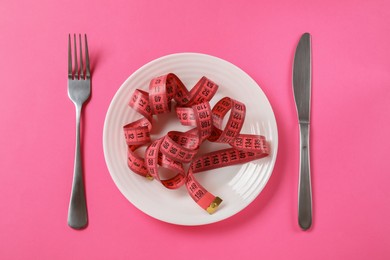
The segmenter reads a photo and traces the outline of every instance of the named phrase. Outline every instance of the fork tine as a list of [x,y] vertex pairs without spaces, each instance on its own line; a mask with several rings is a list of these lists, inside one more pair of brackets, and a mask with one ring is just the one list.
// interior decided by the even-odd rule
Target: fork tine
[[72,74],[72,62],[71,45],[71,36],[69,33],[68,38],[68,78],[72,78],[73,77]]
[[85,45],[86,61],[85,59],[86,63],[86,78],[90,78],[90,65],[89,56],[88,47],[87,40],[87,36],[85,33],[84,37],[85,35]]
[[77,79],[79,78],[78,61],[77,60],[77,51],[76,38],[76,34],[74,34],[74,61],[75,59],[74,64],[74,78]]
[[80,79],[84,79],[84,69],[83,62],[82,47],[81,34],[79,34],[79,44],[80,48],[79,52],[80,58]]

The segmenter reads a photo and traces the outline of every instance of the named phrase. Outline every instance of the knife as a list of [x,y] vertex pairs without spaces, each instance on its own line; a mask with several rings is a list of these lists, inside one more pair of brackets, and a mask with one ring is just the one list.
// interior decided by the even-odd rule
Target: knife
[[309,145],[310,123],[311,83],[312,74],[311,61],[311,35],[308,33],[304,33],[301,37],[295,52],[293,67],[293,90],[299,122],[300,140],[300,160],[299,175],[298,198],[298,222],[301,229],[305,230],[309,229],[312,223],[312,197],[310,165],[310,152]]

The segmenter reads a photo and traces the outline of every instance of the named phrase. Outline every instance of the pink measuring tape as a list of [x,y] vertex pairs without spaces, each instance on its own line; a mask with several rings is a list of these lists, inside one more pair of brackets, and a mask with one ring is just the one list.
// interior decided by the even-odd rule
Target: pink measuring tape
[[[270,146],[263,135],[240,134],[245,118],[246,108],[244,104],[227,96],[220,100],[211,108],[209,102],[217,91],[218,85],[206,77],[202,77],[193,88],[189,91],[175,74],[170,73],[152,79],[149,86],[149,92],[136,89],[130,99],[129,106],[144,117],[123,126],[125,139],[128,146],[127,155],[128,166],[133,172],[151,180],[155,179],[168,189],[176,189],[184,185],[192,199],[201,207],[212,215],[223,200],[208,191],[196,180],[195,175],[201,172],[218,168],[248,162],[268,156],[270,151]],[[172,103],[175,103],[175,112],[181,124],[190,128],[187,132],[171,131],[155,140],[151,140],[151,133],[153,117],[159,114],[171,112]],[[205,141],[228,144],[228,148],[204,154],[198,154],[199,148]],[[174,172],[174,176],[168,179],[162,179],[159,173],[161,167]],[[147,146],[143,157],[137,154],[136,150],[143,146]],[[223,119],[228,115],[226,124],[223,128]],[[189,164],[188,170],[185,170],[184,164]]]

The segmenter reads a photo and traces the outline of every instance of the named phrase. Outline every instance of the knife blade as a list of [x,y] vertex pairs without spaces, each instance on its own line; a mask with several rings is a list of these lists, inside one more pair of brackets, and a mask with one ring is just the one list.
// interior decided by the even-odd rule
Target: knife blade
[[301,37],[297,46],[294,58],[293,67],[293,90],[299,122],[300,140],[300,162],[299,173],[298,196],[298,223],[302,230],[306,230],[310,228],[312,223],[312,190],[311,183],[310,160],[310,151],[309,147],[310,133],[310,117],[312,73],[311,42],[311,35],[308,33],[304,33]]

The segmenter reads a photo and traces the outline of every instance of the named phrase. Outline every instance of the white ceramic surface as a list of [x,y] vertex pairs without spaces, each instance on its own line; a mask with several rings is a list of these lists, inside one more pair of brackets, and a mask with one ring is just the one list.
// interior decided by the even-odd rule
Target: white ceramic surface
[[[103,146],[106,163],[113,180],[120,191],[132,204],[148,215],[165,222],[182,225],[203,225],[223,220],[241,211],[258,196],[266,184],[272,173],[276,158],[278,146],[278,136],[276,120],[271,106],[267,98],[257,83],[243,71],[231,63],[209,55],[193,53],[180,53],[162,57],[148,63],[139,69],[126,80],[116,93],[109,107],[105,121],[103,137]],[[212,216],[203,210],[191,199],[184,186],[176,190],[168,190],[156,181],[149,181],[142,177],[131,172],[127,166],[126,145],[122,130],[123,125],[142,117],[127,105],[133,91],[137,88],[147,90],[150,80],[153,78],[170,72],[175,73],[188,88],[192,88],[199,79],[204,75],[219,85],[219,90],[210,103],[212,107],[221,97],[228,96],[245,103],[247,110],[245,122],[241,133],[263,134],[271,144],[271,154],[266,158],[241,165],[227,167],[197,174],[198,181],[213,194],[224,200],[217,211]],[[152,134],[153,139],[163,135],[170,130],[186,130],[190,129],[179,125],[172,112],[170,115],[158,116],[155,122],[156,127]],[[228,146],[212,144],[202,148],[205,152],[226,147]]]

